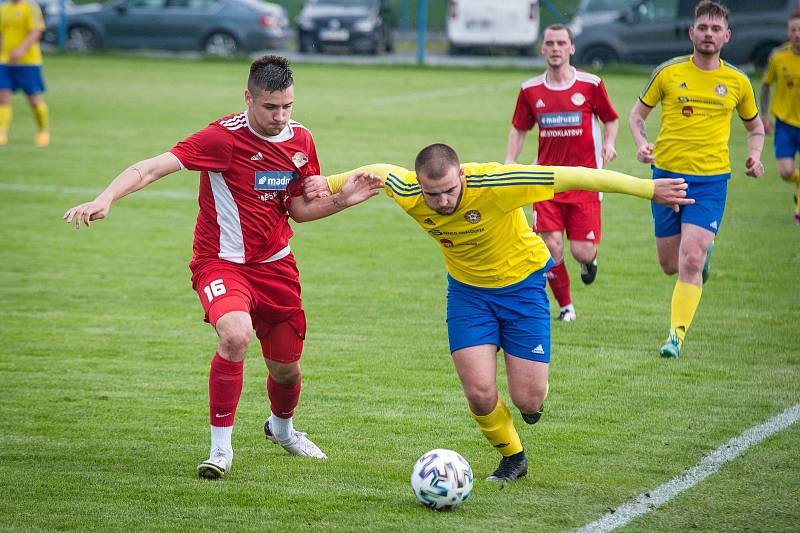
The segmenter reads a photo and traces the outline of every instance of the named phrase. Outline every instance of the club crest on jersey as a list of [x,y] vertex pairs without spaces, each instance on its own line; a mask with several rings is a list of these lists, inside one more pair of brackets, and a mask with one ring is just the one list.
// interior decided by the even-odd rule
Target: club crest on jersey
[[472,224],[478,223],[481,219],[481,215],[479,211],[475,210],[470,210],[464,214],[464,219],[468,222]]
[[302,152],[297,152],[292,156],[292,160],[296,167],[300,168],[308,162],[308,158],[306,154]]
[[720,83],[715,87],[714,91],[717,96],[723,97],[727,95],[728,91],[728,89],[726,85],[722,83]]
[[539,123],[540,127],[548,128],[572,126],[580,126],[582,123],[582,112],[571,112],[569,113],[551,113],[539,115]]
[[255,178],[254,189],[260,191],[285,191],[290,183],[298,176],[296,172],[290,171],[256,171]]
[[585,97],[583,94],[579,93],[574,93],[570,98],[571,102],[575,105],[578,106],[582,105],[585,101]]

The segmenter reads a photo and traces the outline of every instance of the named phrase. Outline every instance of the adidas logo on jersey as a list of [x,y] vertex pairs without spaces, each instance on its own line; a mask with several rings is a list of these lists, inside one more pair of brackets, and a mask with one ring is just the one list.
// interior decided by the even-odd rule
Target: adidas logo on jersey
[[684,82],[682,82],[679,86],[680,89],[687,89],[688,91],[688,87],[686,83]]
[[260,153],[262,152],[258,152],[257,154],[253,155],[250,159],[254,161],[259,161],[264,160],[264,156]]
[[543,108],[545,107],[545,103],[540,99],[538,99],[535,105],[536,108]]
[[717,228],[718,230],[718,223],[715,219],[710,225],[710,227],[716,230]]
[[532,351],[532,353],[543,355],[545,353],[544,350],[543,346],[540,344],[539,343]]
[[590,231],[586,236],[587,241],[588,240],[592,240],[592,242],[595,238],[595,234],[594,231]]

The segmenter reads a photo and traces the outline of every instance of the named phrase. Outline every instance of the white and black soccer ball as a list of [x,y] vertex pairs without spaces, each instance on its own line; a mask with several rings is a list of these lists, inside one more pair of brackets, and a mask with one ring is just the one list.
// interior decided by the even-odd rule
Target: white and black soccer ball
[[415,495],[421,504],[429,508],[439,511],[454,509],[463,503],[471,493],[473,485],[473,474],[470,464],[461,455],[454,451],[446,449],[434,449],[421,456],[414,466],[411,478],[411,484]]

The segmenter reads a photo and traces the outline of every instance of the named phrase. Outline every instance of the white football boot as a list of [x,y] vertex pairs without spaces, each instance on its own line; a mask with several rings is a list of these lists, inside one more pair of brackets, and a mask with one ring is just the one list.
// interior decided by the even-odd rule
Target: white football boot
[[219,448],[214,448],[211,452],[208,460],[201,462],[197,467],[197,472],[200,478],[212,480],[221,478],[227,474],[231,467],[233,455],[232,451]]
[[281,446],[291,455],[309,457],[326,460],[327,456],[317,445],[307,438],[306,433],[302,432],[294,431],[291,440],[287,442],[280,442],[272,433],[269,424],[269,419],[264,424],[264,431],[267,438],[273,442]]

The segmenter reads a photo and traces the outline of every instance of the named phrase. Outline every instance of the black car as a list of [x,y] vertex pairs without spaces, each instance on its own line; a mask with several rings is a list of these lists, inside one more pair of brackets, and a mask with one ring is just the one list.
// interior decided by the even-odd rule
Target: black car
[[328,48],[345,48],[355,52],[377,54],[383,51],[390,52],[394,51],[394,34],[397,24],[396,18],[387,0],[310,0],[303,7],[297,19],[299,49],[301,53],[323,52]]

